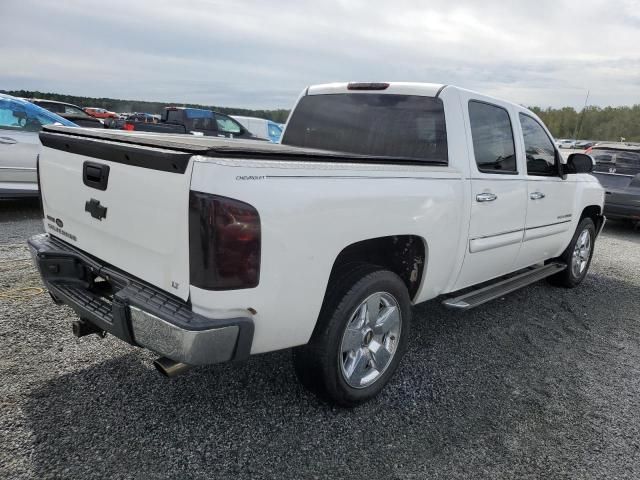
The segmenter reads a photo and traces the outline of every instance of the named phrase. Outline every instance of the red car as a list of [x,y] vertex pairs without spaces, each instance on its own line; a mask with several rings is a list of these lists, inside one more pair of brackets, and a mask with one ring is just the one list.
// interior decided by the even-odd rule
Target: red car
[[106,110],[107,109],[92,107],[88,107],[83,110],[88,114],[94,117],[103,119],[108,118],[117,118],[119,117],[117,113]]

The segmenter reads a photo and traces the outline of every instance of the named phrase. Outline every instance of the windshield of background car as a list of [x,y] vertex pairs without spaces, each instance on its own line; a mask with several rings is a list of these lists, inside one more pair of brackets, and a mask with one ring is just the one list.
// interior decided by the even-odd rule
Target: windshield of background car
[[64,105],[63,112],[60,112],[66,115],[77,117],[80,118],[91,119],[95,117],[93,117],[82,110],[80,108],[69,105]]
[[627,175],[635,175],[640,173],[640,146],[637,151],[631,150],[604,149],[594,148],[591,153],[596,163],[594,170],[596,172],[613,173]]
[[417,160],[429,163],[447,163],[448,155],[444,108],[441,100],[437,98],[410,95],[345,93],[341,94],[313,95],[302,97],[291,116],[281,142],[287,145],[373,156]]
[[39,102],[37,105],[47,110],[47,111],[61,115],[67,115],[76,117],[81,118],[86,118],[90,119],[95,118],[86,113],[78,107],[73,106],[60,103],[46,102]]
[[17,102],[11,99],[4,98],[0,98],[0,128],[4,129],[34,131],[39,131],[42,126],[48,125],[56,123],[66,126],[78,126],[73,123],[59,116],[33,104]]

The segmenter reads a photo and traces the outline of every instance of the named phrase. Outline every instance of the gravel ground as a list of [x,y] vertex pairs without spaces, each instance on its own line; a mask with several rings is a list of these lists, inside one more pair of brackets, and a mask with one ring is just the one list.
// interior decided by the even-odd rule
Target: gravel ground
[[[287,351],[257,356],[242,364],[201,368],[171,380],[163,379],[151,368],[152,355],[109,337],[75,339],[70,332],[71,310],[53,305],[45,293],[22,299],[0,299],[0,478],[29,479],[275,478],[464,479],[472,478],[635,479],[640,476],[640,313],[640,231],[610,222],[598,243],[591,273],[580,288],[573,290],[556,289],[542,282],[466,313],[450,312],[434,301],[417,307],[408,352],[395,379],[375,401],[353,410],[334,409],[320,402],[297,385]],[[41,228],[36,202],[0,202],[0,291],[41,284],[20,243]]]

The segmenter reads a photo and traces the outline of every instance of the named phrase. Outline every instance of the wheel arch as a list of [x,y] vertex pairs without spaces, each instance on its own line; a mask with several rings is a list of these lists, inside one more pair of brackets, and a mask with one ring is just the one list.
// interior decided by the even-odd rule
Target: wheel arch
[[602,214],[602,208],[598,205],[589,205],[584,208],[582,212],[578,223],[580,222],[585,218],[591,218],[594,223],[596,230],[596,237],[600,232],[606,218]]
[[428,244],[422,236],[407,234],[377,237],[358,241],[344,247],[336,257],[333,263],[327,286],[327,291],[332,283],[347,270],[357,264],[369,264],[379,266],[394,272],[402,279],[406,286],[410,297],[413,301],[422,287],[428,263]]

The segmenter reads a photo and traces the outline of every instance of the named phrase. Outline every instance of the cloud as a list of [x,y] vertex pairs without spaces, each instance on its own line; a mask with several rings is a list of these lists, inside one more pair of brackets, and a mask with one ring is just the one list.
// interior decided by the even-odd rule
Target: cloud
[[581,107],[588,89],[592,104],[607,105],[638,103],[640,19],[632,0],[539,1],[422,1],[302,0],[225,2],[210,0],[131,0],[45,2],[33,0],[3,0],[3,41],[0,45],[0,89],[34,89],[89,96],[199,103],[227,106],[263,108],[289,108],[301,90],[309,84],[353,80],[402,80],[454,84],[529,105]]

